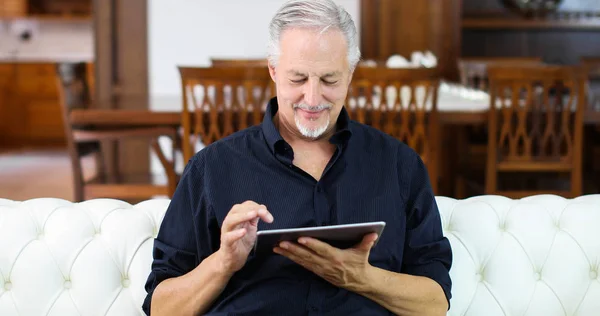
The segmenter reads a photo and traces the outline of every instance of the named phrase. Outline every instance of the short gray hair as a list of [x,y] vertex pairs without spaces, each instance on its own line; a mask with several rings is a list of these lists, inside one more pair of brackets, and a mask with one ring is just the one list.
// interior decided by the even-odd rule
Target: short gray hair
[[269,28],[268,55],[269,62],[273,65],[277,65],[280,53],[280,37],[283,31],[289,28],[311,28],[320,29],[321,34],[331,28],[340,30],[345,37],[347,44],[347,59],[352,71],[361,59],[356,27],[351,17],[346,10],[336,4],[331,0],[290,0],[283,5],[277,12],[271,21]]

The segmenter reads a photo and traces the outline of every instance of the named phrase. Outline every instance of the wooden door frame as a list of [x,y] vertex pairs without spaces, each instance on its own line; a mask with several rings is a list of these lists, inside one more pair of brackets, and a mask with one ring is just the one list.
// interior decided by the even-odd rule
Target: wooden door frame
[[[95,98],[99,101],[109,101],[121,98],[134,98],[142,102],[133,102],[123,107],[129,109],[149,109],[148,38],[148,0],[93,0],[94,39],[95,47]],[[115,170],[117,164],[121,170],[129,172],[149,172],[150,168],[149,145],[147,141],[135,141],[122,142],[118,147],[113,144],[106,144],[106,158],[108,170]]]

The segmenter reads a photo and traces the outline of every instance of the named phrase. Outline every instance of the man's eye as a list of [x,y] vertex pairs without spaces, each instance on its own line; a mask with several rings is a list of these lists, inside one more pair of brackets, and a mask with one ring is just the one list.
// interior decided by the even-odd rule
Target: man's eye
[[306,79],[299,79],[297,80],[289,80],[293,83],[298,84],[302,83],[306,81]]
[[333,85],[337,83],[339,81],[329,81],[323,80],[323,84],[324,83],[327,85]]

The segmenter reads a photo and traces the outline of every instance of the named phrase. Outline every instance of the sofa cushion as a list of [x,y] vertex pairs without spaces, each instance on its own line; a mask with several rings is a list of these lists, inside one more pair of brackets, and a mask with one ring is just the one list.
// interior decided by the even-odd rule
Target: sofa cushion
[[[585,196],[574,199],[546,195],[514,200],[499,196],[481,196],[463,200],[437,197],[445,234],[450,240],[454,257],[451,273],[453,284],[450,315],[600,315],[600,195]],[[0,315],[143,315],[141,306],[146,294],[144,288],[152,260],[152,245],[169,202],[165,199],[150,200],[134,205],[117,200],[99,199],[76,203],[58,199],[46,198],[20,202],[0,199]]]

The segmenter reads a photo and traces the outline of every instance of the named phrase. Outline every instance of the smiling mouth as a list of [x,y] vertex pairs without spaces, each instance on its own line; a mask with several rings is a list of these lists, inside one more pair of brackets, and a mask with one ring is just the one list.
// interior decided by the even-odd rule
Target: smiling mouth
[[327,109],[313,110],[303,109],[299,108],[299,110],[300,110],[307,113],[312,114],[317,114],[322,112],[326,110]]

